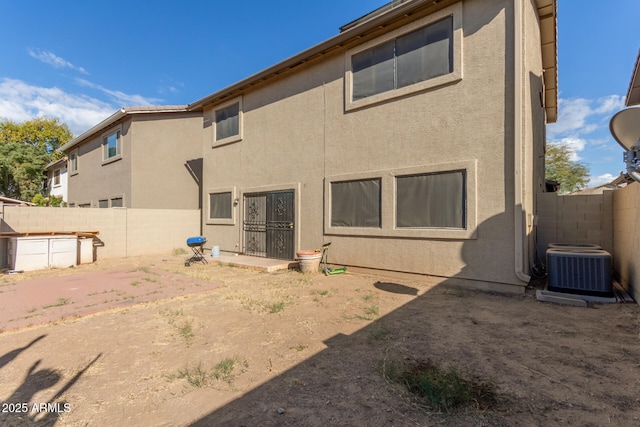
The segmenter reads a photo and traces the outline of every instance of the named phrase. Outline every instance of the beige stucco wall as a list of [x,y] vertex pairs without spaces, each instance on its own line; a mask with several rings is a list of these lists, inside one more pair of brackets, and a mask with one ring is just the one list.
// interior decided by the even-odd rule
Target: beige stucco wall
[[[97,244],[97,258],[116,258],[136,255],[169,253],[176,248],[187,249],[186,238],[199,234],[200,210],[154,209],[130,209],[124,208],[102,209],[86,209],[22,207],[13,207],[5,206],[4,213],[3,231],[29,232],[46,231],[98,231]],[[1,260],[2,264],[6,263],[6,251]]]
[[620,284],[631,292],[636,301],[640,301],[640,187],[639,183],[631,183],[624,188],[613,191],[613,216],[614,270]]
[[[204,155],[204,192],[234,188],[239,199],[245,191],[267,185],[283,188],[296,188],[300,211],[297,225],[297,249],[315,249],[325,241],[332,241],[331,260],[339,264],[450,277],[472,281],[524,285],[514,274],[514,209],[513,167],[514,157],[513,70],[513,2],[508,0],[463,1],[463,78],[459,81],[365,108],[345,111],[345,52],[340,50],[242,94],[244,128],[243,141],[212,148],[211,106],[205,110]],[[349,235],[347,231],[336,233],[325,228],[326,202],[325,181],[337,176],[354,175],[388,176],[398,170],[409,167],[427,170],[461,162],[476,165],[475,199],[471,200],[476,225],[470,236],[462,237],[453,233],[443,238],[428,238],[417,232],[415,237],[400,236],[392,230],[384,230],[376,236]],[[242,202],[235,207],[235,225],[205,225],[204,234],[224,251],[242,250],[242,206]],[[526,133],[539,125],[538,112],[530,111]],[[393,212],[393,199],[383,195],[383,212]],[[527,33],[527,46],[536,44],[537,33]],[[539,132],[536,136],[526,135],[528,147],[541,139]],[[527,194],[527,209],[533,209],[533,190]],[[529,148],[528,173],[532,172],[533,148]],[[526,105],[531,106],[531,90],[526,90]],[[203,215],[205,222],[209,211],[205,203]]]
[[[68,182],[68,202],[77,205],[88,203],[97,208],[99,200],[123,197],[124,206],[136,208],[177,209],[199,209],[199,187],[185,166],[186,161],[202,157],[201,135],[202,129],[202,117],[199,112],[184,113],[132,114],[87,140],[78,147],[78,173],[70,174]],[[102,162],[102,136],[121,128],[122,148],[122,155],[120,159],[109,162]]]
[[200,113],[174,113],[161,115],[139,115],[133,116],[131,128],[131,150],[132,158],[130,208],[178,209],[199,209],[199,187],[185,166],[186,161],[201,158],[203,148],[200,143],[202,130],[202,117]]

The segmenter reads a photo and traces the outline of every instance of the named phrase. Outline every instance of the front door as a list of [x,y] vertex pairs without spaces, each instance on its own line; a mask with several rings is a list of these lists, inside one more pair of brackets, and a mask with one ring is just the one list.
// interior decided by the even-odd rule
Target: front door
[[244,198],[244,219],[243,223],[244,243],[244,253],[250,255],[289,260],[294,258],[294,234],[295,230],[294,221],[295,217],[294,200],[294,192],[290,190],[248,194]]

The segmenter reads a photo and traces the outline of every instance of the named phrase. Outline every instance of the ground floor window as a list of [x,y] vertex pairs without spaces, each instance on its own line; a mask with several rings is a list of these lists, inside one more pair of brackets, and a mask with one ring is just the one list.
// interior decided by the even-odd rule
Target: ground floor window
[[335,182],[331,183],[331,226],[336,227],[374,227],[379,228],[381,225],[381,181],[378,177],[371,179],[366,179],[349,181]]
[[232,219],[232,192],[221,192],[219,193],[209,193],[209,219]]
[[116,198],[112,198],[111,201],[111,207],[123,207],[123,199],[122,197],[118,197]]
[[477,159],[464,159],[454,161],[328,176],[325,180],[324,229],[327,235],[424,239],[477,239]]
[[465,171],[459,171],[446,172],[396,177],[396,228],[455,228],[462,229],[466,228],[465,205],[466,198],[465,183]]
[[109,206],[109,200],[105,199],[103,200],[99,200],[99,208],[108,208]]

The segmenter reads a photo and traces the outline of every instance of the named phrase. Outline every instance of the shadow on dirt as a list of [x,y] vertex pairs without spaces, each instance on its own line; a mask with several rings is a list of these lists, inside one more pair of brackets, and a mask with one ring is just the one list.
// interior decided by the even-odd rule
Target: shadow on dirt
[[[2,410],[0,414],[0,426],[54,426],[62,413],[70,412],[71,408],[70,404],[61,398],[102,355],[101,352],[82,369],[78,372],[68,381],[49,399],[45,402],[40,402],[33,400],[36,394],[54,387],[61,381],[62,375],[55,369],[37,369],[43,360],[40,359],[33,363],[26,373],[25,379],[16,389],[2,404]],[[42,334],[26,345],[11,351],[0,357],[0,368],[6,366],[22,353],[47,336]]]

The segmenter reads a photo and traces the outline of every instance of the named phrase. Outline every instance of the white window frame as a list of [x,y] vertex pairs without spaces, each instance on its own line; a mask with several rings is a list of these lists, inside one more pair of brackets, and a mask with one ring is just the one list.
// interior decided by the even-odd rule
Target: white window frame
[[[344,58],[345,62],[345,110],[348,111],[370,106],[414,93],[458,82],[463,78],[462,53],[462,35],[462,2],[457,3],[388,33],[381,37],[372,40],[347,51]],[[376,94],[353,102],[353,91],[352,56],[429,25],[449,16],[453,19],[453,72],[400,88]]]
[[[243,137],[243,98],[240,96],[227,101],[214,107],[211,111],[212,135],[212,147],[214,147],[242,141]],[[219,140],[217,138],[217,131],[216,112],[233,105],[234,104],[238,104],[238,133]]]
[[[79,153],[77,148],[70,152],[68,160],[68,170],[70,175],[74,175],[78,173],[79,171]],[[75,156],[75,169],[74,167],[74,163],[73,159]]]
[[[123,155],[123,145],[122,140],[123,138],[122,127],[120,126],[116,128],[102,134],[101,146],[102,154],[102,165],[107,164],[121,159]],[[114,135],[116,133],[116,155],[107,158],[108,146],[107,141],[110,136]]]
[[[206,212],[206,216],[205,220],[207,225],[236,225],[237,211],[237,207],[239,202],[237,190],[235,186],[231,187],[224,187],[211,189],[207,191],[207,195],[206,204],[207,207]],[[212,194],[218,194],[220,193],[231,193],[231,218],[210,218],[211,213],[210,196]]]
[[[324,224],[327,235],[342,235],[411,238],[438,239],[456,239],[465,240],[477,238],[477,159],[471,159],[452,162],[420,165],[411,167],[328,176],[325,182],[325,187]],[[444,172],[451,172],[465,170],[465,189],[466,225],[465,229],[449,228],[396,228],[396,177]],[[335,227],[331,225],[331,183],[335,182],[368,179],[381,178],[381,228]]]

